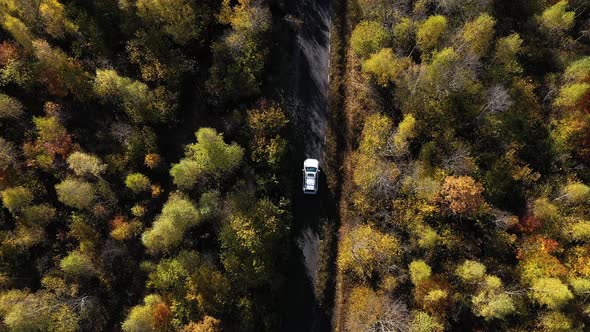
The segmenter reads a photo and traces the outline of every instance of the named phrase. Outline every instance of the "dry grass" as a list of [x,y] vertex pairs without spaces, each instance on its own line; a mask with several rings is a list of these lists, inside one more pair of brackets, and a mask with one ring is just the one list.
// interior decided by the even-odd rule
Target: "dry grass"
[[[368,83],[361,70],[361,61],[353,53],[347,45],[348,35],[358,18],[356,0],[341,0],[347,2],[347,8],[352,8],[345,14],[346,20],[346,26],[337,26],[343,21],[335,19],[333,29],[343,29],[345,33],[339,34],[333,33],[332,60],[333,67],[331,72],[330,101],[330,110],[332,121],[328,133],[327,150],[329,159],[334,167],[329,171],[338,173],[338,183],[331,183],[331,188],[339,188],[339,205],[340,227],[338,231],[338,239],[342,238],[349,230],[354,218],[351,218],[350,197],[354,189],[354,185],[352,181],[352,167],[351,156],[358,144],[365,117],[383,108],[378,103],[377,94]],[[346,276],[336,268],[336,284],[332,325],[334,331],[344,331],[347,308],[346,297],[350,290],[351,283],[346,280]]]

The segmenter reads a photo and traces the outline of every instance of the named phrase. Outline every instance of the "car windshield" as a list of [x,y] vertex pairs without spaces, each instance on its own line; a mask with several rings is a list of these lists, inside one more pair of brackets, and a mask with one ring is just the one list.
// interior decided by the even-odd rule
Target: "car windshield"
[[317,169],[314,167],[306,167],[306,172],[316,172]]

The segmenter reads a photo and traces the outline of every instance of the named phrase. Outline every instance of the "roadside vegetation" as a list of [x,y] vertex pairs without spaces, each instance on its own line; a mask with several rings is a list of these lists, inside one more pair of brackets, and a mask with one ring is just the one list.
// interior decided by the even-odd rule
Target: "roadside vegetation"
[[338,259],[337,329],[347,331],[453,331],[458,330],[583,331],[590,327],[589,274],[590,245],[588,213],[590,206],[590,174],[588,166],[588,110],[590,69],[588,24],[590,12],[586,1],[436,1],[347,0],[346,4],[348,37],[345,72],[341,92],[347,143]]
[[285,24],[283,1],[162,0],[78,1],[44,0],[0,0],[0,244],[0,330],[21,331],[256,331],[281,329],[291,222],[291,187],[286,156],[291,147],[291,119],[276,92],[264,93],[271,55],[273,24]]

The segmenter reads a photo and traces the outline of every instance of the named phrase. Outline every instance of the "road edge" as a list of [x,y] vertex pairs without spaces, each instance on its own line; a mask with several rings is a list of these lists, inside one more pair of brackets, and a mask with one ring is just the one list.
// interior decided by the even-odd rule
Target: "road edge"
[[347,201],[342,199],[343,187],[346,172],[345,161],[350,149],[347,138],[348,131],[346,118],[344,113],[345,93],[344,80],[347,66],[348,20],[348,0],[332,0],[332,17],[330,31],[329,86],[328,97],[328,126],[326,138],[326,173],[329,179],[328,186],[333,198],[336,203],[335,220],[331,221],[333,225],[329,229],[330,234],[325,234],[326,238],[330,239],[328,248],[323,248],[331,252],[320,252],[320,256],[331,263],[331,268],[324,272],[331,273],[326,279],[329,283],[326,288],[332,290],[332,308],[332,331],[341,331],[341,316],[343,299],[342,282],[342,277],[337,268],[337,261],[339,241],[342,225],[341,219],[344,215],[342,209]]

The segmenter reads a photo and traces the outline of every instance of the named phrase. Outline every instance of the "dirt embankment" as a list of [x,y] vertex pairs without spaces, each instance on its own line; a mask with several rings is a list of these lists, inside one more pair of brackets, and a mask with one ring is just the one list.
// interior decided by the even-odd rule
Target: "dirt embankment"
[[334,246],[334,277],[335,281],[332,320],[333,331],[344,331],[344,324],[346,309],[346,299],[345,295],[348,291],[347,284],[342,273],[339,273],[336,264],[339,241],[349,229],[352,221],[349,215],[349,209],[350,195],[353,189],[351,162],[353,152],[356,147],[364,119],[369,112],[366,105],[371,105],[371,91],[367,88],[359,70],[360,66],[359,61],[349,50],[349,42],[350,32],[359,19],[357,0],[334,0],[334,17],[332,26],[330,88],[329,122],[327,146],[327,162],[331,173],[336,175],[331,180],[330,186],[337,192],[339,226],[335,235],[336,240]]
[[339,235],[342,222],[341,218],[346,207],[346,199],[343,206],[342,194],[345,190],[342,186],[348,172],[344,164],[345,158],[349,149],[347,139],[346,118],[344,112],[344,104],[346,99],[344,82],[346,70],[346,52],[349,32],[347,28],[347,0],[333,0],[332,36],[331,40],[329,100],[328,113],[329,117],[326,148],[326,173],[332,175],[328,183],[331,190],[335,192],[336,199],[338,203],[338,227],[334,227],[332,236],[333,242],[331,253],[333,264],[331,279],[333,286],[332,328],[334,332],[340,330],[340,320],[342,308],[342,286],[341,275],[337,272],[336,261]]

